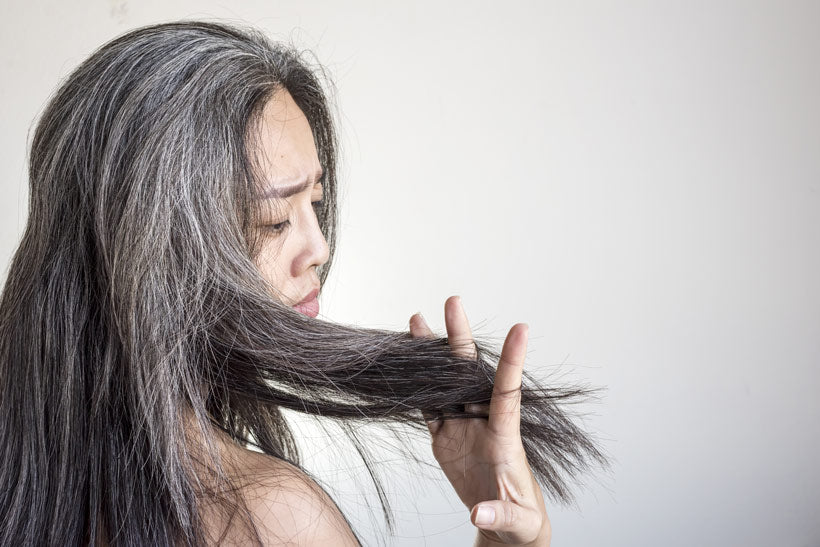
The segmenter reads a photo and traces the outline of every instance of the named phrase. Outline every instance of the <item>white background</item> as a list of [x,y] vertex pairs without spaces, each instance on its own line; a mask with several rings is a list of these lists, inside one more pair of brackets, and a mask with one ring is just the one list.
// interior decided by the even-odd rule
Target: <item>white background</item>
[[[0,260],[5,268],[26,221],[26,134],[58,82],[100,44],[135,26],[181,18],[226,19],[254,24],[274,36],[313,50],[334,75],[341,118],[343,219],[338,259],[321,301],[325,319],[403,330],[410,315],[419,310],[441,332],[445,297],[459,293],[479,334],[501,337],[515,321],[530,324],[529,370],[608,387],[600,402],[584,407],[585,423],[615,460],[611,471],[590,476],[574,507],[549,506],[555,545],[820,546],[820,396],[820,2],[456,2],[182,1],[3,1],[0,34]],[[474,534],[466,513],[441,477],[425,479],[397,470],[389,487],[399,518],[399,534],[388,545],[468,546]],[[381,542],[358,493],[340,469],[323,476],[367,543]],[[319,468],[322,455],[308,457]]]

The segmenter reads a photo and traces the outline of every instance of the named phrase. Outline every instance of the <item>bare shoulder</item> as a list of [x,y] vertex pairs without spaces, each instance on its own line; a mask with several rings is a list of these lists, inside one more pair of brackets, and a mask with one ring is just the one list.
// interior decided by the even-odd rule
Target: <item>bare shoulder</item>
[[291,545],[306,546],[319,545],[360,546],[348,523],[330,496],[314,481],[296,466],[278,459],[242,448],[235,453],[243,468],[242,493],[251,516],[265,545]]

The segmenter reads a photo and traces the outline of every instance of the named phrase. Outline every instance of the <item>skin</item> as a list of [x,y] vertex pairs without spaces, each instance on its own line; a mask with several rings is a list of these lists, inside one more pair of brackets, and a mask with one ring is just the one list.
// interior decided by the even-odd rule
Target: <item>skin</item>
[[[306,118],[287,91],[278,91],[264,107],[260,133],[260,150],[257,158],[269,185],[260,192],[266,197],[262,200],[260,229],[264,237],[261,249],[255,260],[260,272],[283,303],[290,306],[299,302],[320,285],[317,268],[329,259],[329,247],[320,229],[313,205],[322,200],[321,168],[311,129]],[[310,183],[301,191],[284,199],[274,196],[277,191],[306,182]]]
[[[497,371],[488,419],[428,420],[434,456],[464,504],[471,510],[470,519],[479,530],[476,546],[510,545],[549,546],[551,529],[540,487],[535,481],[527,461],[520,435],[520,389],[529,328],[521,323],[512,327],[505,341]],[[328,246],[320,230],[312,203],[321,200],[320,165],[311,130],[306,118],[286,90],[276,93],[265,107],[260,131],[262,150],[259,158],[270,186],[261,190],[263,194],[274,195],[282,188],[307,181],[303,190],[284,200],[274,197],[265,200],[260,228],[265,234],[265,240],[256,262],[261,273],[284,303],[292,306],[320,285],[315,269],[328,261]],[[475,359],[475,348],[470,327],[459,297],[450,297],[445,304],[445,319],[448,337],[454,352]],[[410,318],[410,333],[418,338],[434,335],[419,313]],[[488,510],[494,514],[486,524],[479,519]]]
[[[516,324],[510,329],[503,346],[496,373],[487,419],[471,419],[427,420],[434,456],[461,500],[470,510],[471,522],[479,528],[476,547],[504,545],[550,546],[551,528],[541,490],[529,467],[520,434],[520,392],[528,335],[528,325]],[[476,359],[475,347],[469,323],[459,297],[451,296],[445,303],[445,321],[449,342],[454,352],[468,358]],[[416,337],[430,337],[434,336],[421,314],[414,314],[410,320],[410,333]],[[484,410],[478,405],[469,405],[465,410],[478,412]]]

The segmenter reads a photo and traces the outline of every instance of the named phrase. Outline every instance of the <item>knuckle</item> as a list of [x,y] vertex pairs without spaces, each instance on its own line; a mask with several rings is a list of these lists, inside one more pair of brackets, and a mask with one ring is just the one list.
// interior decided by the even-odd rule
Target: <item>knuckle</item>
[[503,518],[504,526],[508,528],[513,528],[517,522],[517,518],[516,513],[510,503],[505,503],[503,506]]

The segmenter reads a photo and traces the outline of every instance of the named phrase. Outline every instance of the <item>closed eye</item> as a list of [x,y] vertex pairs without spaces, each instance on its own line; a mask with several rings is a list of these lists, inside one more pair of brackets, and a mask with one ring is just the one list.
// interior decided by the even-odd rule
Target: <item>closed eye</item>
[[290,220],[286,220],[280,223],[264,225],[264,228],[271,232],[276,234],[284,232],[290,225]]
[[318,199],[312,200],[312,204],[314,209],[314,212],[318,215],[321,211],[324,205],[324,197],[323,186],[321,181],[314,186],[314,191],[318,190]]

